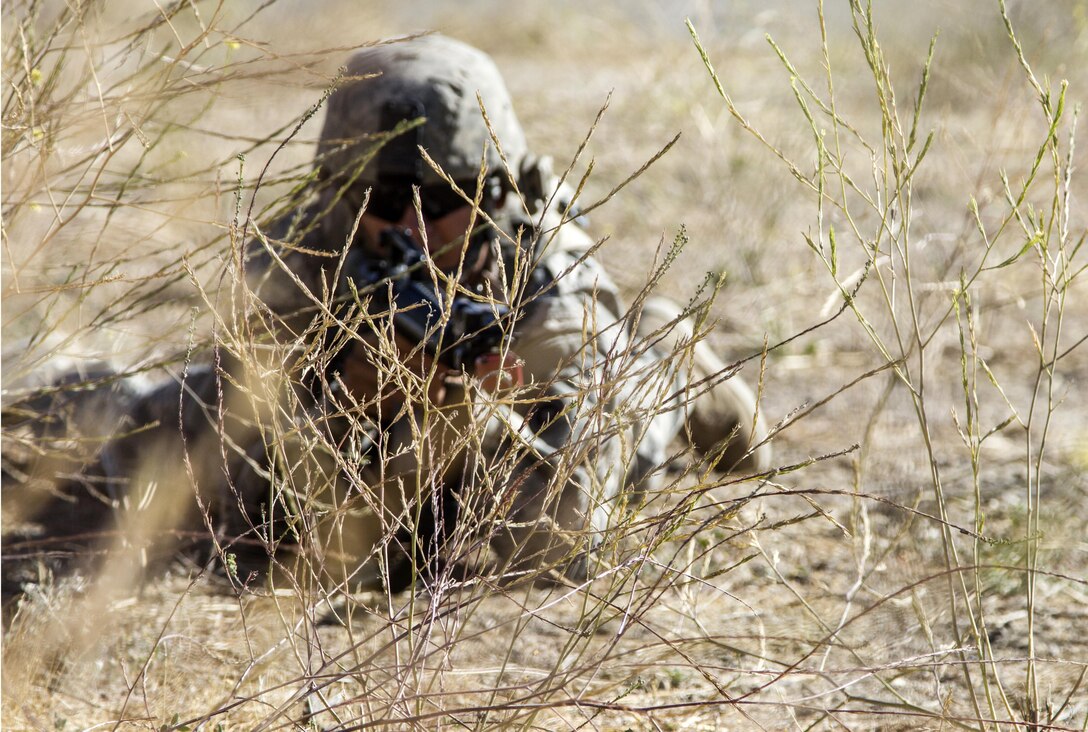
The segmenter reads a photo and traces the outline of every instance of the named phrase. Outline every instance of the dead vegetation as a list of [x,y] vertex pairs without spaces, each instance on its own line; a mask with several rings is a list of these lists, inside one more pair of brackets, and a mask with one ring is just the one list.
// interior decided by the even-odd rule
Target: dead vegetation
[[[776,470],[761,476],[723,476],[680,448],[666,485],[607,536],[601,572],[589,583],[499,585],[485,556],[473,574],[439,573],[400,595],[329,590],[315,564],[268,583],[232,571],[228,552],[187,554],[156,574],[121,569],[53,576],[47,561],[19,569],[26,588],[3,637],[4,729],[207,729],[471,727],[646,729],[1081,729],[1088,723],[1085,512],[1088,430],[1083,419],[1086,311],[1078,101],[1084,98],[1088,7],[1074,0],[1039,7],[983,2],[895,9],[813,3],[692,8],[690,32],[673,12],[651,4],[587,10],[551,3],[511,17],[486,4],[455,12],[422,4],[411,17],[357,4],[312,14],[286,1],[244,11],[228,3],[7,3],[4,8],[3,251],[4,533],[18,528],[20,500],[98,445],[36,439],[9,411],[59,363],[107,359],[147,383],[195,367],[216,343],[258,350],[229,319],[239,290],[230,259],[247,227],[267,220],[309,176],[318,116],[307,119],[351,47],[429,24],[492,51],[504,72],[533,146],[565,169],[593,129],[570,179],[586,178],[583,203],[601,200],[683,129],[673,149],[589,217],[605,261],[634,300],[669,242],[686,240],[658,288],[685,302],[706,282],[721,284],[708,310],[712,342],[761,387],[761,411],[775,427]],[[300,416],[292,413],[268,428],[285,444]],[[296,494],[320,500],[309,474],[294,473]]]

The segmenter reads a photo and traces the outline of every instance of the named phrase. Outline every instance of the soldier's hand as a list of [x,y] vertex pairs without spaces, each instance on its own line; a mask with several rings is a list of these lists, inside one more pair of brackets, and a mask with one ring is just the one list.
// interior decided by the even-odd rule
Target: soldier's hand
[[522,360],[515,354],[509,351],[504,354],[496,353],[488,353],[477,357],[473,367],[473,374],[481,388],[491,394],[496,395],[505,390],[523,385]]

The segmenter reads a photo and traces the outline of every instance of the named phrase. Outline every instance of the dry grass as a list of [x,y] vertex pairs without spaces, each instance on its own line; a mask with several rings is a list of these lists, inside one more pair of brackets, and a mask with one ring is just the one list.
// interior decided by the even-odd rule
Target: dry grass
[[[679,13],[646,2],[587,10],[559,3],[506,13],[487,1],[453,12],[434,3],[402,12],[341,2],[312,12],[282,1],[257,12],[215,3],[66,5],[9,1],[4,8],[3,320],[5,409],[57,359],[107,358],[150,380],[200,358],[215,339],[251,347],[230,324],[230,252],[247,220],[265,221],[308,170],[320,115],[295,130],[353,46],[423,26],[441,29],[492,52],[508,80],[531,143],[566,167],[611,90],[609,106],[572,175],[577,180],[594,160],[583,200],[597,201],[683,129],[676,147],[590,218],[603,260],[633,298],[644,285],[659,249],[684,226],[690,240],[659,288],[685,302],[709,272],[726,274],[714,304],[712,342],[761,387],[761,409],[775,428],[776,472],[742,482],[716,474],[685,453],[670,474],[670,485],[609,537],[617,568],[585,586],[496,587],[483,575],[392,595],[325,592],[316,580],[252,587],[183,560],[144,581],[110,584],[97,577],[50,577],[30,586],[3,639],[4,729],[205,729],[471,727],[646,729],[1083,729],[1087,724],[1088,547],[1084,538],[1088,433],[1084,413],[1088,308],[1083,275],[1083,131],[1074,120],[1088,80],[1088,5],[1075,0],[1008,8],[1021,60],[996,2],[911,3],[911,10],[876,8],[873,46],[861,7],[828,6],[825,27],[813,3],[690,4],[692,22],[725,97],[720,95]],[[4,424],[5,531],[21,486],[9,470],[37,446]]]

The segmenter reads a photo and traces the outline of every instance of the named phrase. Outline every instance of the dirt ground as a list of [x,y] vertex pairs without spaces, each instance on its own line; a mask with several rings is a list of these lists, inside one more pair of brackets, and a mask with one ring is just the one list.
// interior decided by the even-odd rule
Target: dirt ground
[[[156,106],[140,97],[138,56],[111,50],[99,69],[101,87],[135,78],[127,108],[110,117],[86,95],[44,164],[5,137],[3,301],[5,405],[52,360],[108,358],[152,379],[210,331],[209,309],[225,262],[223,235],[241,206],[230,189],[240,174],[252,183],[272,158],[253,210],[273,205],[312,157],[320,114],[270,158],[355,45],[423,28],[441,30],[491,52],[503,71],[531,145],[564,170],[608,103],[572,176],[592,168],[583,201],[602,199],[681,131],[675,147],[589,217],[605,265],[630,296],[643,285],[659,247],[684,229],[688,242],[659,289],[684,302],[710,274],[725,274],[709,340],[760,392],[760,410],[773,429],[776,472],[757,477],[708,474],[689,451],[670,468],[670,486],[618,531],[616,568],[585,586],[494,587],[482,579],[347,597],[258,586],[243,590],[186,558],[118,594],[79,574],[30,582],[3,638],[3,729],[263,729],[466,728],[593,729],[1084,729],[1088,722],[1088,550],[1087,289],[1084,282],[1084,133],[1073,114],[1088,95],[1088,3],[1009,4],[1010,15],[1035,80],[1053,88],[1048,114],[1020,63],[995,1],[877,7],[875,33],[891,76],[904,147],[932,34],[939,30],[911,162],[931,137],[905,199],[881,184],[894,175],[874,80],[846,2],[827,4],[825,57],[816,1],[573,4],[419,3],[398,12],[369,3],[282,1],[230,34],[212,34],[206,64],[233,58],[232,76]],[[100,123],[122,130],[126,113],[137,130],[109,159],[117,171],[143,165],[129,192],[117,179],[61,228],[68,200],[95,182],[73,176]],[[197,2],[152,36],[146,47],[165,54],[203,22],[233,27],[243,18]],[[86,18],[89,45],[114,36],[101,29],[155,17],[155,6],[128,0]],[[810,184],[838,153],[856,193],[831,176],[824,207]],[[25,448],[5,424],[5,506],[19,486],[9,469]],[[717,90],[683,21],[690,19],[745,130]],[[5,123],[15,141],[36,139],[5,89]],[[31,6],[10,2],[3,11],[6,47]],[[826,65],[831,67],[838,128],[812,98],[829,99]],[[830,229],[838,235],[833,274],[805,237],[830,251]],[[1068,79],[1062,117],[1052,130],[1059,86]],[[19,76],[6,50],[5,80]],[[798,98],[817,119],[815,136]]]

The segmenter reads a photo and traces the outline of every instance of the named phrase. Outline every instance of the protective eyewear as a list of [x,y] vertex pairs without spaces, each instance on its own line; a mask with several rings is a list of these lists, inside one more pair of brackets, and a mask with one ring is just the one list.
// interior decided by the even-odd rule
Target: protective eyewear
[[[408,208],[413,206],[413,190],[411,185],[380,183],[372,187],[366,212],[380,219],[391,222],[400,222]],[[444,217],[463,207],[469,206],[468,202],[450,186],[444,183],[419,186],[420,208],[425,219],[433,221]],[[457,184],[470,199],[474,198],[476,189],[475,181]]]

